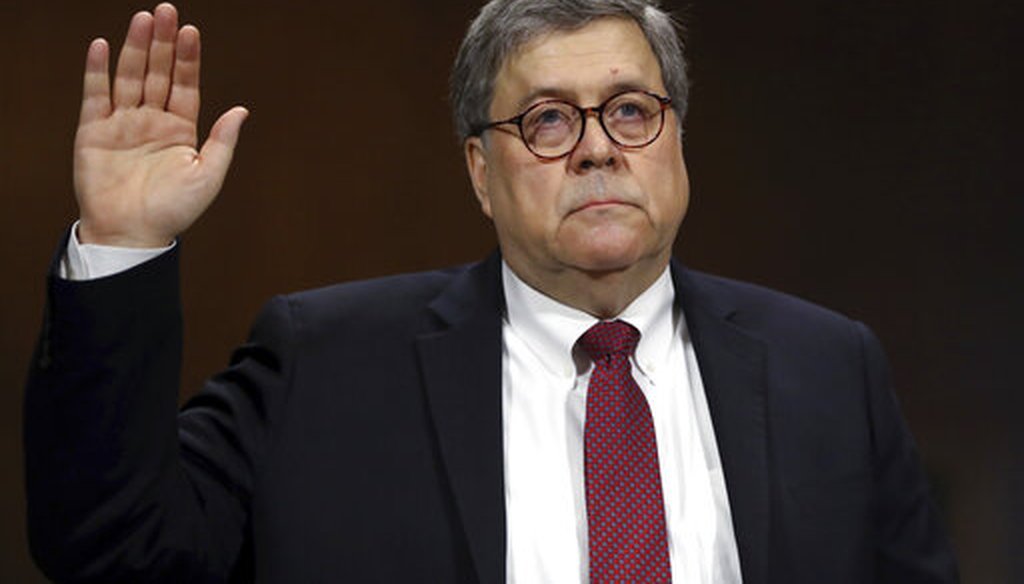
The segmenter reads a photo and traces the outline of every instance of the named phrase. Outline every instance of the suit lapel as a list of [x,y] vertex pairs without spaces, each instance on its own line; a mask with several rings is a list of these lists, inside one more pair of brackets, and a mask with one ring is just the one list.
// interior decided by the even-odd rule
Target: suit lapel
[[681,304],[697,356],[725,477],[744,584],[760,584],[766,581],[769,542],[770,508],[770,490],[767,448],[768,443],[762,343],[734,323],[736,311],[721,294],[713,294],[700,276],[684,269],[674,262],[672,268],[677,300]]
[[439,321],[439,327],[416,338],[429,407],[436,429],[444,468],[448,477],[480,584],[497,584],[505,580],[505,524],[501,395],[502,348],[501,325],[504,303],[500,280],[500,260],[497,254],[459,276],[430,306]]
[[[497,584],[505,580],[506,531],[504,497],[502,417],[501,404],[501,321],[504,308],[498,254],[460,275],[430,306],[439,322],[416,339],[429,406],[437,432],[444,468],[447,473],[480,584]],[[768,443],[762,343],[732,321],[738,312],[725,299],[714,293],[702,278],[673,262],[672,271],[678,301],[685,315],[699,363],[725,477],[744,583],[759,584],[766,582],[770,517],[770,491],[767,447]]]

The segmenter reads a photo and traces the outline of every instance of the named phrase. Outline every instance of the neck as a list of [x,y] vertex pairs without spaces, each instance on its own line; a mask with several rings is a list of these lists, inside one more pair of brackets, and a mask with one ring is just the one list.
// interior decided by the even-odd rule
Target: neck
[[635,264],[624,269],[611,271],[584,271],[569,269],[539,274],[509,261],[509,266],[518,277],[535,289],[561,303],[585,312],[599,319],[611,319],[622,313],[632,302],[652,285],[664,271],[668,263],[667,256],[664,260],[648,265]]

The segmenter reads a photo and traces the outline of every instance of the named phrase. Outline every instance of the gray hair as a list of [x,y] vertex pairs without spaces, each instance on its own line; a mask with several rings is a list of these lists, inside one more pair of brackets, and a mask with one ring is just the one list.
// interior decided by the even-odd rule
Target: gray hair
[[491,0],[481,10],[470,26],[458,52],[450,80],[450,93],[456,133],[462,142],[488,123],[496,76],[508,57],[531,40],[551,32],[576,30],[599,18],[612,17],[628,18],[636,22],[644,33],[660,65],[662,77],[681,127],[687,109],[689,85],[681,40],[677,30],[677,24],[668,13],[659,8],[659,0]]

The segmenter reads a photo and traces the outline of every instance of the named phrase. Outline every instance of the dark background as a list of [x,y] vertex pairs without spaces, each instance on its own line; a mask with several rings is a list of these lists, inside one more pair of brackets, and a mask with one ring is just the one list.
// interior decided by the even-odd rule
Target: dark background
[[[694,87],[686,150],[693,186],[693,201],[676,252],[694,267],[783,289],[849,314],[874,328],[888,349],[898,395],[931,475],[968,583],[1024,582],[1021,441],[1017,420],[1024,405],[1012,366],[1022,352],[1022,197],[1010,188],[1011,146],[1011,64],[1019,62],[1017,4],[1009,0],[937,1],[700,0],[669,4],[686,19]],[[204,132],[220,112],[239,102],[253,110],[221,198],[182,240],[186,334],[183,397],[224,364],[231,347],[243,340],[252,315],[271,294],[334,282],[472,261],[495,245],[489,225],[477,210],[449,120],[445,82],[459,39],[478,6],[474,1],[284,2],[180,1],[184,22],[196,22],[204,32]],[[71,186],[71,153],[85,49],[93,36],[106,36],[118,49],[132,11],[153,6],[125,0],[59,1],[2,0],[0,9],[0,257],[7,299],[0,309],[0,581],[42,582],[29,559],[25,538],[20,416],[22,384],[42,311],[45,270],[59,238],[76,215]]]

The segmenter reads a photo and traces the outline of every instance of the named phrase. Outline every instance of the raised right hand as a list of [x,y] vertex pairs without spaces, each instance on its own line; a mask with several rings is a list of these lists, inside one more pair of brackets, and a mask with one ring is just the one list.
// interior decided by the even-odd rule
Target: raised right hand
[[132,18],[117,65],[112,91],[109,79],[109,46],[103,38],[92,41],[87,55],[82,106],[74,149],[74,185],[80,212],[78,235],[80,242],[131,247],[162,247],[190,226],[212,202],[223,184],[241,127],[249,112],[243,107],[234,107],[218,119],[201,149],[197,150],[197,124],[199,101],[200,32],[193,26],[178,27],[177,9],[169,3],[159,4],[152,13],[140,12]]

